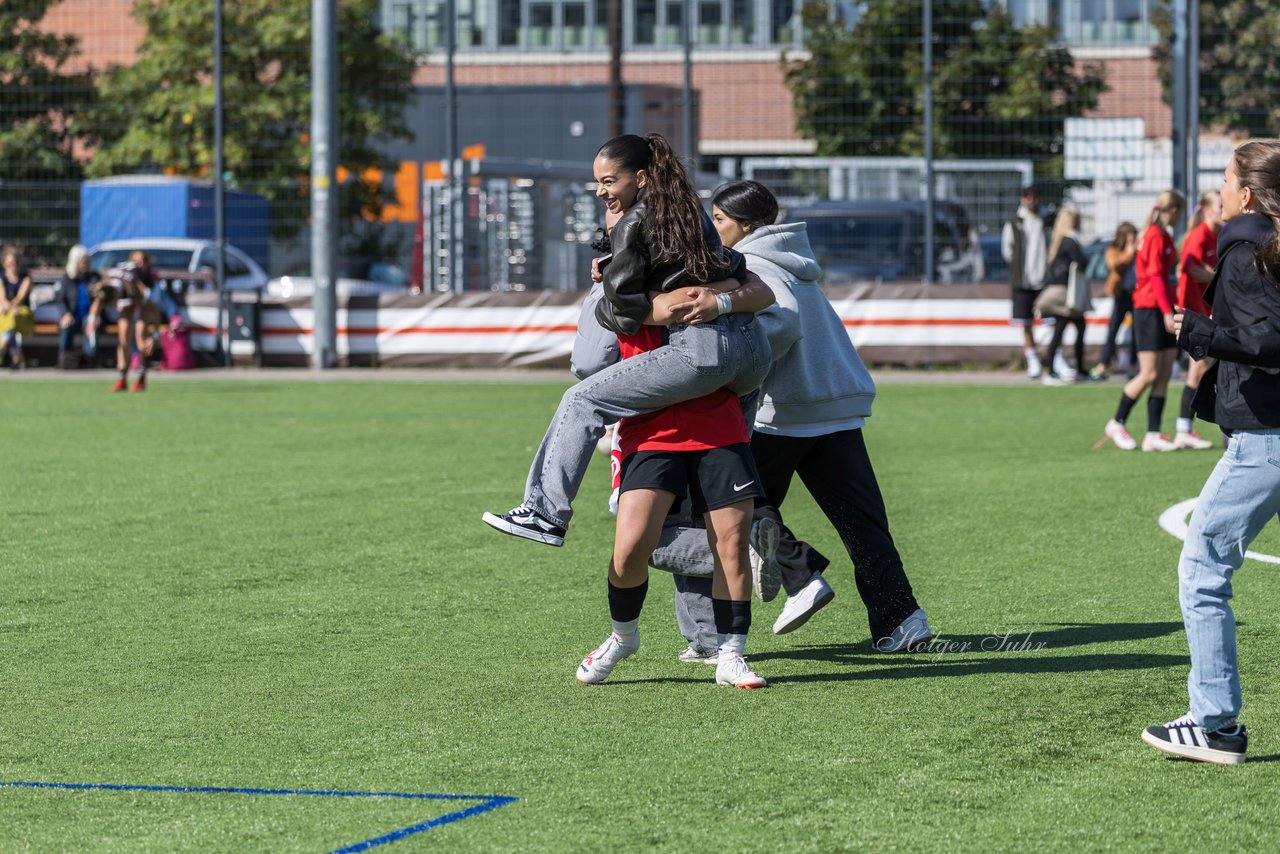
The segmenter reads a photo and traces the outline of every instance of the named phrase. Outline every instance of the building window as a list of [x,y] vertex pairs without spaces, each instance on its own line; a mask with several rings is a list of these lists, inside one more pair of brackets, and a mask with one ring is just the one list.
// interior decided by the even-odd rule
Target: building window
[[732,0],[732,17],[729,41],[730,46],[745,46],[752,45],[755,40],[755,4],[750,0]]
[[498,0],[498,29],[496,42],[498,46],[515,46],[519,44],[520,21],[520,0]]
[[633,33],[631,43],[637,46],[655,46],[657,33],[657,0],[633,0],[634,16]]
[[697,3],[698,25],[696,31],[697,45],[722,46],[726,41],[725,35],[724,6],[720,0],[713,0],[713,2],[701,2]]
[[550,49],[554,47],[554,14],[552,4],[543,2],[528,4],[528,17],[524,35],[524,46],[533,49]]

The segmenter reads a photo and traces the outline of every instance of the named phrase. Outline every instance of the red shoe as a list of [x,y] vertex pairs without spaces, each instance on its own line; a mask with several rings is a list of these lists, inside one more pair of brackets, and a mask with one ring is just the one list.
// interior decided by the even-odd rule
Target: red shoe
[[122,376],[123,377],[118,378],[114,385],[112,386],[110,391],[113,393],[118,392],[125,391],[127,387],[127,383],[126,378]]
[[143,392],[146,388],[146,379],[144,374],[138,378],[132,386],[131,391],[136,392]]

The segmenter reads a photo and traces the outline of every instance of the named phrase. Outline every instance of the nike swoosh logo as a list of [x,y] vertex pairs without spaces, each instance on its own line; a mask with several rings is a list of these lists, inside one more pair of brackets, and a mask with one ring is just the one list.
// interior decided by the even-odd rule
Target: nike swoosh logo
[[732,485],[733,491],[738,492],[743,490],[752,485],[755,481],[750,481],[746,483],[741,485],[736,484],[736,483]]

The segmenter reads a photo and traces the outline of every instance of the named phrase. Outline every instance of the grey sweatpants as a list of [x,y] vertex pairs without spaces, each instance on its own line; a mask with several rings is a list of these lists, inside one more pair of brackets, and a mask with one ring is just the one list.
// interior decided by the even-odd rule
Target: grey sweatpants
[[679,324],[669,327],[669,344],[618,362],[577,383],[565,392],[532,462],[526,486],[524,504],[561,527],[568,527],[572,514],[571,506],[584,478],[597,440],[602,436],[606,426],[622,418],[653,412],[679,402],[695,399],[725,386],[741,396],[756,390],[771,368],[771,351],[764,332],[749,313],[720,316],[714,323],[695,325]]

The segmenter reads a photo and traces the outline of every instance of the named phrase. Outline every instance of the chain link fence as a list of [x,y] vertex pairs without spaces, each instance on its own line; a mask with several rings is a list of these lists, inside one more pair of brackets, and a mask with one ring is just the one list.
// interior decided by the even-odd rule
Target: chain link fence
[[[1109,239],[1119,221],[1141,221],[1158,193],[1172,183],[1175,129],[1166,91],[1173,26],[1161,0],[931,0],[928,38],[920,1],[700,0],[686,11],[682,0],[616,0],[616,30],[605,0],[343,0],[339,7],[341,259],[376,257],[402,266],[427,289],[514,290],[582,287],[598,210],[591,198],[590,159],[613,130],[664,132],[679,149],[692,140],[699,168],[715,181],[749,176],[770,185],[791,211],[826,202],[894,204],[918,221],[932,175],[938,227],[932,252],[954,280],[999,277],[994,237],[1016,206],[1019,187],[1034,184],[1049,209],[1070,203],[1081,210],[1086,238]],[[141,227],[177,237],[212,238],[212,219],[202,190],[213,178],[213,1],[11,0],[0,10],[0,243],[20,247],[28,264],[61,265],[71,244],[112,235],[137,238]],[[260,261],[269,275],[300,271],[309,261],[310,0],[223,3],[226,185],[268,212]],[[1280,37],[1280,14],[1259,0],[1199,4],[1199,154],[1191,187],[1212,188],[1240,136],[1280,133],[1280,59],[1231,56],[1243,20],[1264,45]],[[145,198],[88,213],[84,182],[131,175],[163,176],[191,189],[176,202]],[[482,151],[460,185],[460,225],[441,214],[443,164],[453,145]],[[447,11],[457,16],[452,115],[448,115]],[[987,263],[960,268],[946,252],[979,252]],[[925,255],[922,228],[897,252]],[[226,212],[229,224],[249,216],[232,198]],[[867,278],[921,275],[913,266]]]

